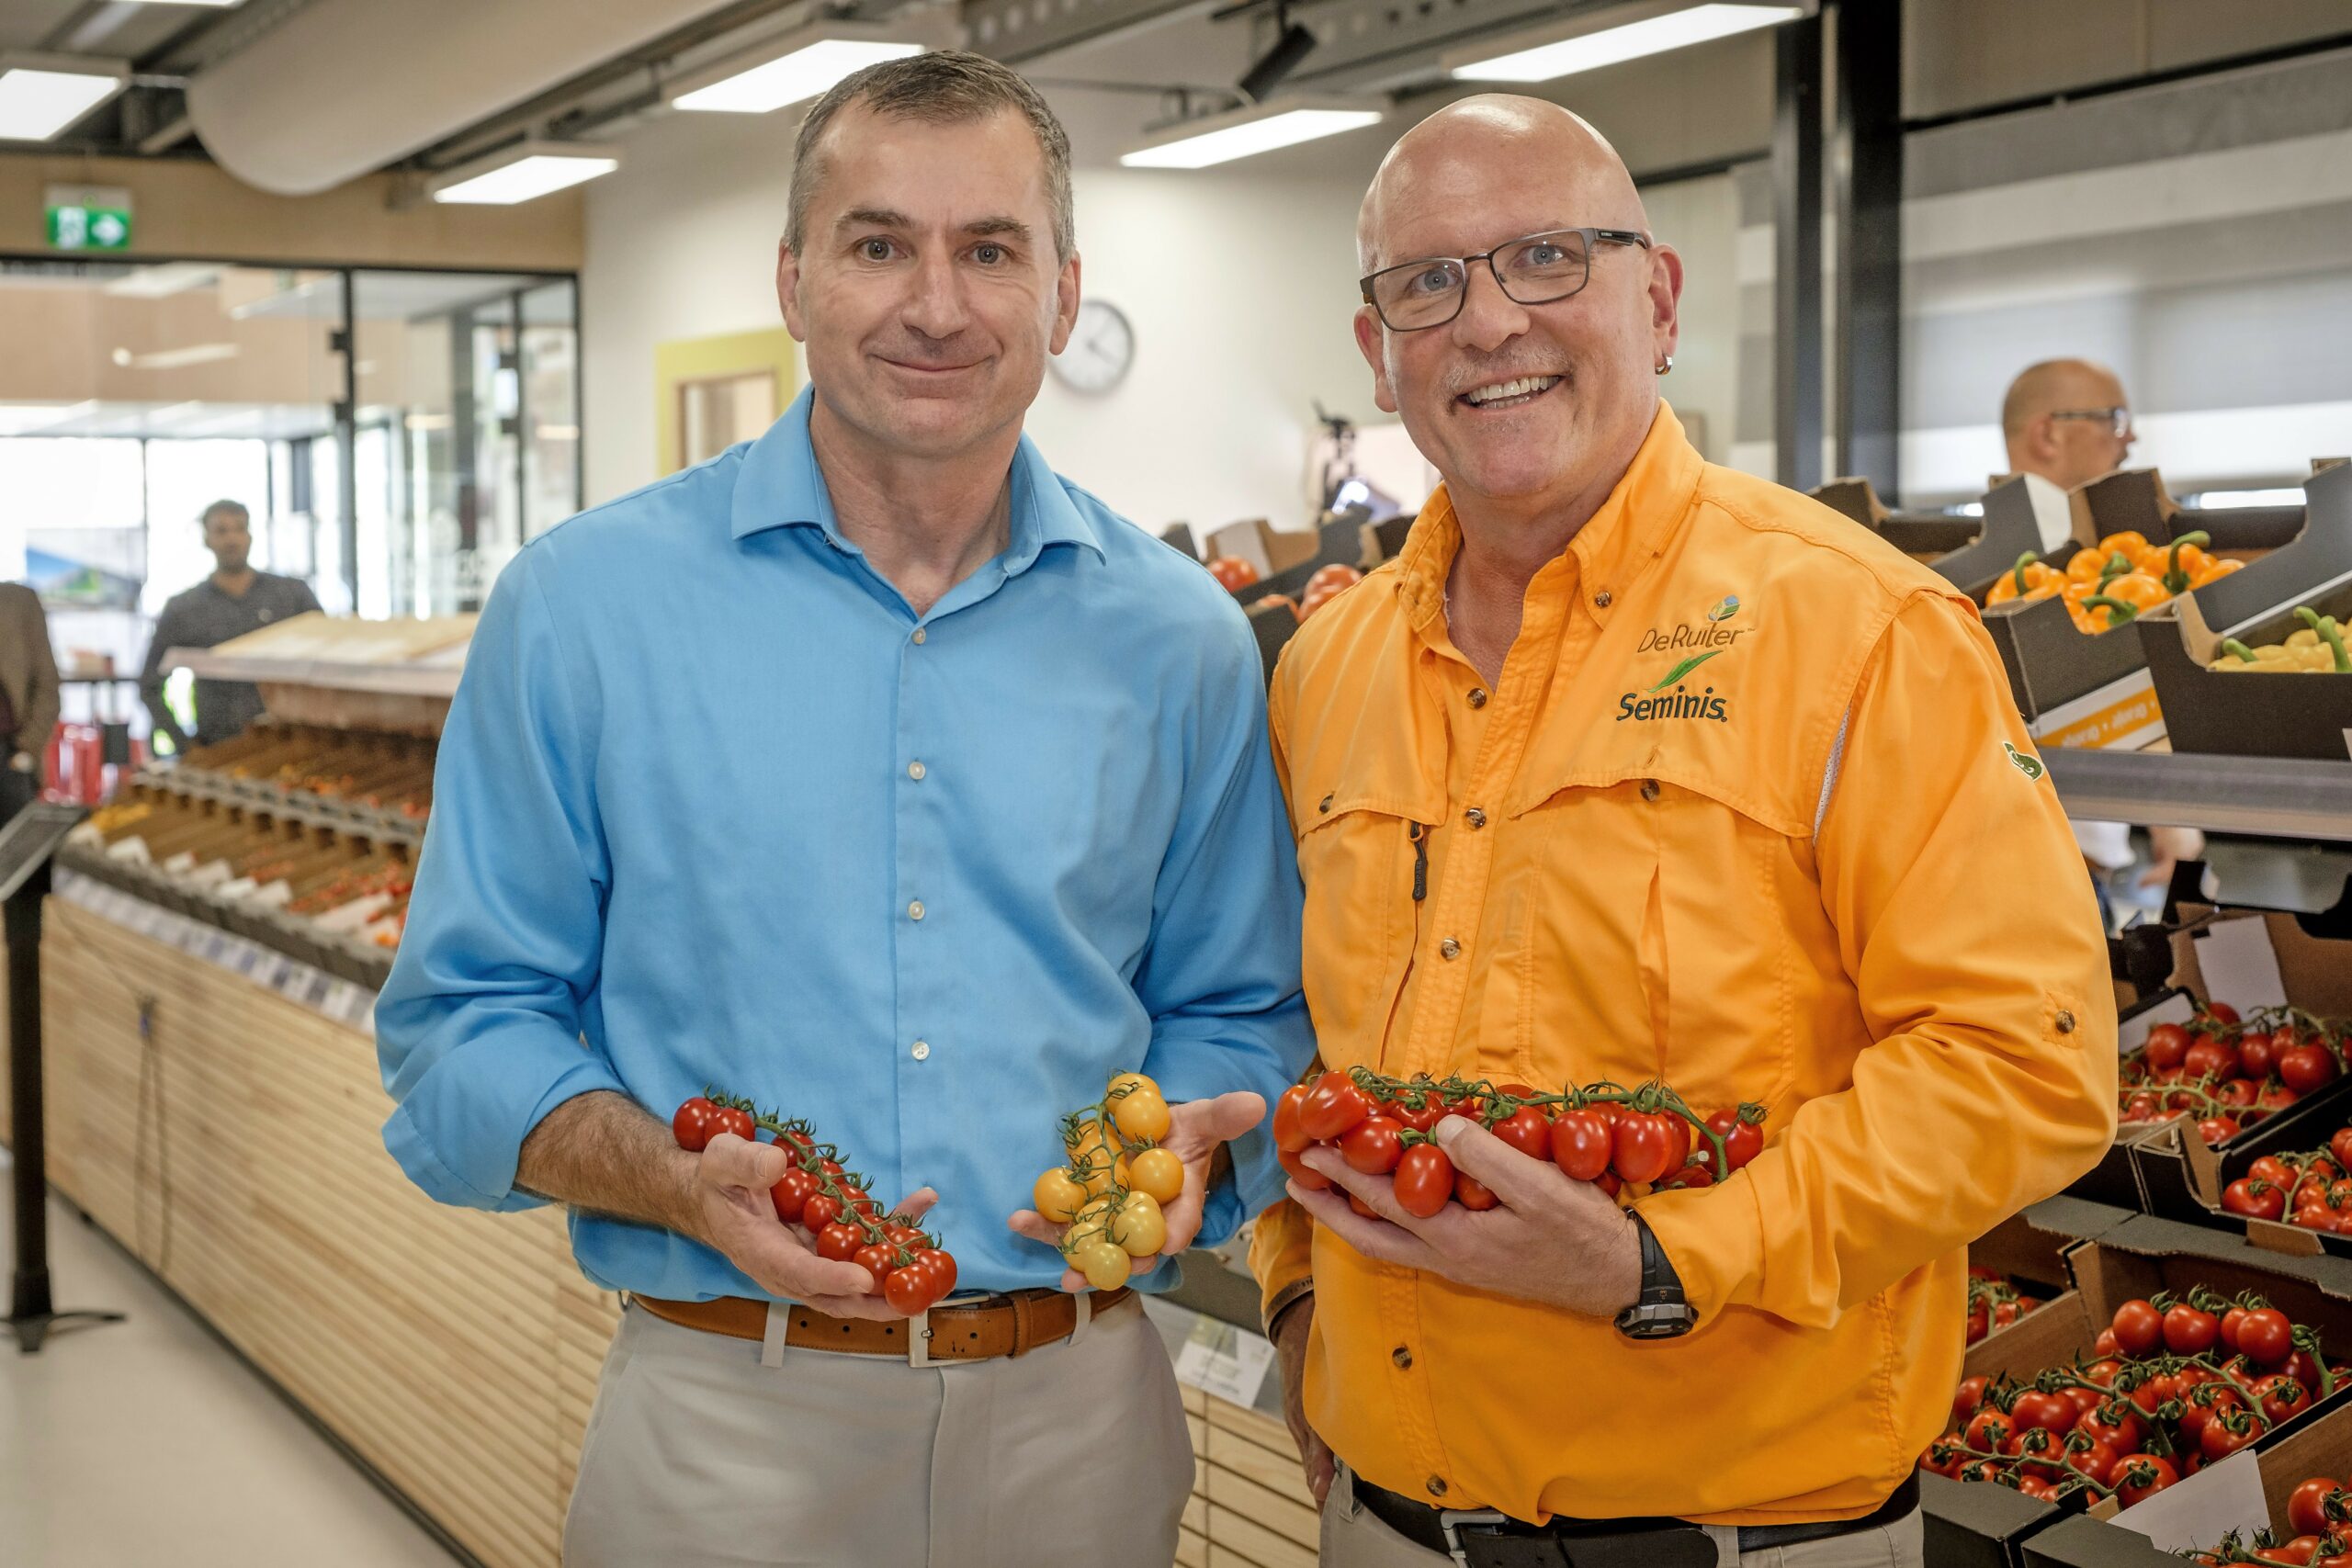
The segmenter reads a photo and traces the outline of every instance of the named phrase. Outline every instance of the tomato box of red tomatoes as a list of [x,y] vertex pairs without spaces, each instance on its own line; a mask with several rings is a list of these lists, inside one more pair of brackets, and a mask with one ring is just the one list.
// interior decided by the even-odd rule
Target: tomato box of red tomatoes
[[[2318,1415],[2352,1404],[2335,1358],[2352,1348],[2352,1268],[2331,1258],[2291,1258],[2266,1252],[2225,1233],[2135,1214],[2066,1254],[2076,1288],[1971,1350],[1947,1432],[1921,1456],[1931,1562],[2018,1563],[2023,1541],[2063,1517],[2093,1511],[2122,1517],[2134,1506],[2242,1449],[2262,1450]],[[2260,1350],[2231,1351],[2223,1337],[2258,1334]],[[2005,1490],[2010,1496],[1995,1502],[1967,1494]],[[2204,1428],[2218,1420],[2222,1431],[2209,1442]]]

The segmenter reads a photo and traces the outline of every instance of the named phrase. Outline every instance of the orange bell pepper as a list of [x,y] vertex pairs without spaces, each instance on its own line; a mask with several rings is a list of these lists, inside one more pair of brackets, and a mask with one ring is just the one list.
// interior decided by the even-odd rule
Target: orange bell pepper
[[2108,572],[2113,561],[2120,558],[2124,563],[2120,570],[2137,570],[2140,555],[2148,548],[2148,541],[2137,531],[2125,530],[2101,538],[2096,546],[2078,551],[2067,563],[2066,573],[2071,581],[2095,581]]
[[2198,573],[2211,564],[2214,558],[2202,547],[2211,544],[2210,535],[2202,530],[2183,535],[2169,545],[2149,545],[2137,557],[2138,570],[2158,581],[2172,594],[2187,592],[2194,585]]
[[2064,575],[2041,559],[2036,552],[2028,551],[2020,556],[2011,570],[1996,580],[1986,594],[1987,605],[2017,599],[2030,601],[2055,596],[2067,582]]
[[2192,591],[2243,569],[2245,563],[2241,559],[2208,557],[2205,566],[2192,573],[2189,586]]
[[2158,606],[2172,597],[2157,581],[2137,570],[2114,574],[2095,585],[2096,590],[2078,602],[2085,612],[2103,611],[2106,617],[2105,625],[2095,629],[2102,632],[2136,618],[2142,611]]

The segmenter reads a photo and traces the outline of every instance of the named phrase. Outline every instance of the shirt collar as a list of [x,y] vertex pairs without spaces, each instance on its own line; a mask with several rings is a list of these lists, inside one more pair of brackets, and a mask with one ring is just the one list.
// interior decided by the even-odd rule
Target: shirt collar
[[[778,526],[815,526],[836,547],[854,554],[862,552],[842,536],[810,438],[809,423],[814,389],[806,388],[781,418],[746,450],[732,494],[730,526],[735,540]],[[1002,559],[1008,576],[1026,570],[1047,545],[1079,545],[1105,555],[1098,532],[1026,434],[1020,439],[1011,468],[1011,543]]]
[[[1608,589],[1611,604],[1623,601],[1629,587],[1658,555],[1686,513],[1704,463],[1668,405],[1661,400],[1649,431],[1634,459],[1598,511],[1577,532],[1567,551],[1576,558],[1579,575],[1598,592]],[[1398,592],[1410,625],[1423,631],[1442,611],[1445,586],[1461,543],[1460,524],[1442,483],[1424,503],[1400,555]],[[1605,620],[1608,604],[1595,608]]]

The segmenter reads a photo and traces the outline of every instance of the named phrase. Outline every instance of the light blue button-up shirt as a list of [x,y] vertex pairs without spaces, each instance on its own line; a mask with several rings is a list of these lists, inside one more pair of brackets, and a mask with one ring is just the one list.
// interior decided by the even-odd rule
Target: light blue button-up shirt
[[[1059,1161],[1058,1115],[1098,1099],[1108,1073],[1141,1068],[1178,1101],[1246,1088],[1273,1100],[1313,1053],[1299,977],[1300,884],[1266,738],[1261,664],[1240,611],[1207,573],[1057,477],[1025,437],[1012,465],[1010,546],[921,616],[841,533],[810,445],[807,394],[762,438],[570,521],[531,543],[503,571],[479,625],[440,748],[434,807],[402,946],[376,1012],[392,1156],[439,1201],[503,1211],[538,1201],[514,1186],[520,1144],[554,1105],[596,1089],[623,1091],[662,1117],[709,1084],[810,1120],[887,1202],[926,1184],[942,1195],[929,1223],[960,1260],[959,1291],[1053,1284],[1061,1260],[1006,1229],[1040,1170]],[[673,1233],[574,1212],[574,1253],[597,1284],[678,1300],[762,1293],[721,1256]],[[1236,1179],[1213,1193],[1202,1241],[1215,1244],[1282,1189],[1264,1129],[1235,1145]]]

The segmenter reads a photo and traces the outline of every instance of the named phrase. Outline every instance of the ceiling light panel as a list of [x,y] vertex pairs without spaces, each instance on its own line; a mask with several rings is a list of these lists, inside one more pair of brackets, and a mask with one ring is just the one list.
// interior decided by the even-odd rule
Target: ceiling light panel
[[869,39],[821,38],[759,64],[731,73],[670,99],[673,107],[687,111],[761,114],[819,96],[850,74],[865,67],[921,53],[924,47],[918,43]]
[[61,133],[119,93],[127,81],[127,68],[112,62],[81,62],[52,57],[0,59],[0,140],[46,141]]
[[1120,162],[1125,167],[1194,170],[1356,130],[1382,121],[1385,110],[1370,107],[1303,106],[1284,108],[1277,105],[1261,111],[1245,111],[1239,116],[1223,116],[1201,122],[1200,128],[1181,135],[1171,130],[1165,139],[1122,155]]
[[1495,52],[1457,63],[1458,55],[1444,62],[1456,80],[1530,83],[1547,81],[1792,21],[1804,15],[1804,6],[1713,3],[1685,6],[1635,20]]
[[617,156],[605,148],[538,142],[519,144],[493,157],[451,170],[433,182],[432,199],[444,204],[511,205],[532,200],[613,172],[618,165]]

